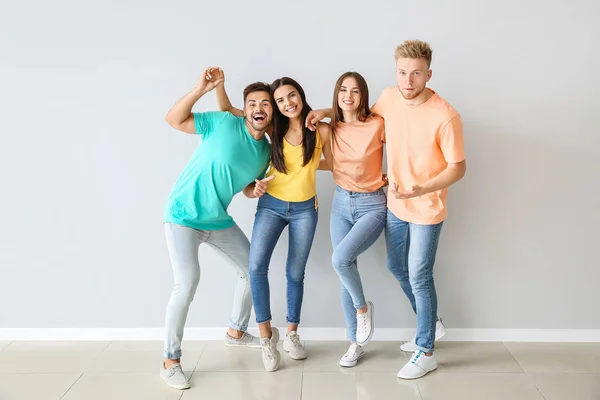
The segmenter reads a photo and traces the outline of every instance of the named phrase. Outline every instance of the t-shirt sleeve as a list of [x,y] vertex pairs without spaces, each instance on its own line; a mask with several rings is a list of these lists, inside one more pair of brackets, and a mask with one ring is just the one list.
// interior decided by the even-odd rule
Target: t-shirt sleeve
[[445,159],[449,163],[457,163],[465,160],[464,138],[463,133],[463,124],[460,115],[456,115],[450,120],[442,130],[440,134],[439,141],[440,147]]
[[205,136],[209,135],[223,118],[224,114],[223,112],[218,112],[215,111],[211,112],[193,113],[194,118],[195,128],[197,134]]

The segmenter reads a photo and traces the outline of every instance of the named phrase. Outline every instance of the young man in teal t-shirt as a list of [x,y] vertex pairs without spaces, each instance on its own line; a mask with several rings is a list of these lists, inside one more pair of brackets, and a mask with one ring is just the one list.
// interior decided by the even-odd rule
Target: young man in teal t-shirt
[[170,387],[185,389],[191,387],[180,366],[181,341],[189,307],[198,285],[200,274],[198,247],[205,243],[218,250],[237,271],[238,279],[235,291],[230,326],[225,338],[225,344],[231,346],[260,347],[259,340],[246,332],[251,313],[252,305],[249,275],[249,240],[226,211],[234,195],[242,191],[252,197],[265,188],[266,180],[262,181],[269,164],[270,146],[264,134],[271,123],[273,111],[268,84],[258,82],[250,85],[244,91],[244,117],[238,117],[226,112],[191,113],[192,107],[203,95],[216,88],[221,91],[225,76],[219,68],[213,67],[205,70],[199,83],[192,91],[179,100],[167,114],[166,121],[173,127],[186,133],[201,135],[201,142],[171,191],[164,212],[164,224],[168,248],[174,274],[174,286],[167,308],[166,317],[165,360],[160,375]]

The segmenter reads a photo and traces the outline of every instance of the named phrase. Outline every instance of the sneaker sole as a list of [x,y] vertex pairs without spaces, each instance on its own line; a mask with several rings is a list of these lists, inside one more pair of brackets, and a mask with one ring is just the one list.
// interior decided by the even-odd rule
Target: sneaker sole
[[348,368],[353,367],[357,365],[359,360],[360,360],[364,357],[364,353],[363,353],[354,361],[350,361],[346,362],[341,360],[340,358],[339,363],[339,365]]
[[433,371],[437,370],[437,367],[429,371],[424,373],[423,375],[412,377],[407,377],[401,376],[399,373],[397,376],[398,378],[406,380],[411,380],[418,379],[423,377],[429,373],[433,372]]
[[307,355],[303,356],[304,357],[299,357],[293,356],[291,352],[294,349],[290,349],[286,348],[285,343],[284,341],[283,349],[287,354],[288,352],[289,357],[294,360],[302,360],[307,359]]
[[374,307],[373,303],[369,301],[368,304],[370,305],[371,313],[371,329],[369,335],[364,342],[359,342],[357,339],[357,344],[361,346],[361,347],[368,343],[371,339],[373,335],[374,331]]
[[191,386],[189,382],[185,384],[178,385],[169,383],[165,378],[161,376],[161,379],[170,387],[179,390],[185,390],[190,388]]
[[229,342],[224,342],[224,344],[226,347],[237,348],[242,348],[259,349],[261,348],[260,343],[259,343],[255,345],[237,344],[227,343]]

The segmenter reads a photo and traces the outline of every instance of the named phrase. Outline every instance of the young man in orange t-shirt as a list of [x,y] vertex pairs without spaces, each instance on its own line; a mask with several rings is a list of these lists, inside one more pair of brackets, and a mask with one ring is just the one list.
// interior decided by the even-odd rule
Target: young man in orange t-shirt
[[426,86],[432,75],[431,66],[432,50],[427,43],[416,40],[409,40],[398,46],[395,53],[397,86],[386,88],[371,111],[384,117],[385,122],[389,185],[388,210],[385,233],[388,253],[388,268],[399,281],[417,316],[417,333],[414,341],[403,345],[402,350],[414,352],[412,359],[398,372],[398,377],[405,379],[419,378],[436,369],[437,365],[433,351],[437,325],[438,330],[445,330],[437,317],[437,299],[433,276],[433,270],[438,242],[443,222],[447,214],[446,204],[448,187],[461,179],[466,170],[462,121],[460,116],[451,105]]

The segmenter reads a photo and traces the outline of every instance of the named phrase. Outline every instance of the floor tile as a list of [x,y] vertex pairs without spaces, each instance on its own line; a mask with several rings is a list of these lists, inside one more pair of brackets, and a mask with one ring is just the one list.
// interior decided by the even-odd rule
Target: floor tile
[[458,373],[462,372],[493,373],[505,373],[512,372],[516,373],[523,372],[523,370],[503,343],[495,342],[440,342],[436,347],[435,351],[439,372]]
[[341,374],[336,372],[304,372],[302,392],[302,400],[328,400],[332,399],[347,400],[395,400],[399,399],[408,400],[421,400],[416,382],[403,381],[396,378],[396,372],[387,373],[373,372],[349,372]]
[[600,343],[504,343],[525,372],[585,373],[600,373]]
[[486,373],[482,374],[466,373],[443,373],[435,371],[417,381],[423,400],[463,400],[467,399],[480,400],[544,400],[530,378],[524,374],[498,374]]
[[64,374],[73,373],[83,373],[102,352],[109,342],[14,342],[0,352],[0,373],[39,373],[37,374],[50,373]]
[[0,351],[1,351],[9,345],[11,344],[11,341],[0,341]]
[[58,400],[77,380],[81,374],[0,374],[0,399],[7,400]]
[[168,387],[160,377],[158,372],[151,374],[91,374],[87,373],[83,375],[61,400],[176,400],[180,399],[182,391],[176,390]]
[[275,372],[211,372],[195,371],[191,380],[192,388],[185,391],[182,400],[227,399],[260,400],[299,400],[301,393],[302,373],[299,369],[295,371],[289,370],[279,370]]
[[532,379],[539,390],[546,400],[600,400],[600,374],[533,374]]

